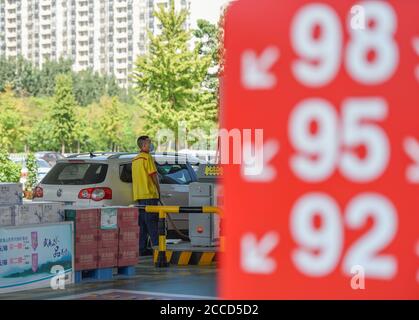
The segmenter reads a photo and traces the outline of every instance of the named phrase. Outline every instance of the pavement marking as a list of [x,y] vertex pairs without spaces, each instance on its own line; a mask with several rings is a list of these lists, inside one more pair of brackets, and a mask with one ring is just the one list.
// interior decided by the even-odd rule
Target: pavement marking
[[[65,296],[57,298],[49,299],[50,300],[75,300],[87,298],[91,298],[91,299],[103,297],[107,295],[111,298],[116,299],[120,298],[124,298],[124,295],[118,297],[118,294],[127,294],[133,296],[137,296],[143,300],[154,297],[156,299],[161,300],[178,298],[179,299],[205,300],[218,300],[214,297],[194,295],[175,294],[158,292],[142,291],[129,290],[111,289],[106,290],[102,290],[81,294]],[[130,296],[125,295],[125,299]]]

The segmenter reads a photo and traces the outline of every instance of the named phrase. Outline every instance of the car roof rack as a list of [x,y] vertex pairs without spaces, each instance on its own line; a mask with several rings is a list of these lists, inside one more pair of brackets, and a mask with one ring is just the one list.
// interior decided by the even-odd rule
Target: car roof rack
[[[94,158],[100,156],[107,156],[109,160],[110,159],[118,159],[122,156],[136,155],[139,153],[135,152],[89,152],[87,153],[73,154],[69,156],[65,157],[68,159],[74,159],[80,157],[84,157],[89,156],[90,158]],[[152,152],[151,154],[152,154],[159,156],[163,156],[186,157],[189,155],[177,152]]]
[[139,153],[133,152],[118,152],[120,153],[116,153],[109,156],[108,159],[117,159],[121,157],[122,156],[132,155],[136,155]]
[[105,156],[109,155],[109,156],[117,154],[118,153],[112,152],[87,152],[89,153],[85,153],[73,154],[72,155],[65,157],[69,159],[73,159],[75,158],[88,156],[91,158],[97,157],[100,156]]

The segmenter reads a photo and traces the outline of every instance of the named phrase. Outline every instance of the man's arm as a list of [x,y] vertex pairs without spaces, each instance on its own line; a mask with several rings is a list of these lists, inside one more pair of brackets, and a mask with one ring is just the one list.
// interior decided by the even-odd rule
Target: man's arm
[[158,177],[157,173],[155,173],[151,175],[152,180],[155,185],[157,189],[159,194],[159,199],[160,197],[160,187],[158,179]]

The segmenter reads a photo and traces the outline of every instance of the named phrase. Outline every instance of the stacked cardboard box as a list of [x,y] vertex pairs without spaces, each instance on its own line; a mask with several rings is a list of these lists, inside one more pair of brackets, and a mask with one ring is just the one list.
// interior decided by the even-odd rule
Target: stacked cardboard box
[[98,267],[98,256],[97,258],[98,243],[99,209],[91,209],[69,208],[65,210],[65,217],[67,221],[73,221],[75,233],[75,271],[95,269]]
[[139,251],[139,239],[138,212],[137,208],[117,207],[105,207],[94,209],[66,209],[66,220],[75,222],[75,271],[103,268],[118,267],[135,265],[138,263]]
[[13,226],[14,222],[14,206],[1,206],[0,209],[0,226]]
[[0,183],[0,206],[7,206],[18,205],[22,204],[23,198],[22,188],[22,184],[18,183]]
[[15,206],[14,215],[14,225],[17,226],[36,224],[42,223],[43,211],[43,204],[38,203],[34,202],[25,202],[21,205]]
[[117,265],[118,245],[118,229],[117,221],[118,209],[111,207],[101,208],[100,215],[99,239],[98,254],[98,267],[103,268],[110,267],[114,267]]
[[137,264],[139,255],[139,237],[140,233],[138,221],[138,208],[118,208],[118,222],[119,232],[118,255],[118,267],[133,265]]
[[35,202],[43,205],[42,211],[42,223],[56,223],[64,221],[64,205],[63,203],[55,202]]
[[54,202],[42,202],[22,201],[22,184],[0,183],[0,226],[19,226],[46,223],[56,223],[64,221],[64,206],[62,203]]
[[15,206],[22,204],[22,184],[8,183],[0,183],[0,226],[14,226]]

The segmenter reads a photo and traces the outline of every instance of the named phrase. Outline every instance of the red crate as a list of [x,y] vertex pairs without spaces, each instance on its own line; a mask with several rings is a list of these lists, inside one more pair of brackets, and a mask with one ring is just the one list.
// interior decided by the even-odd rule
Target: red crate
[[82,251],[76,252],[75,259],[75,271],[85,270],[96,269],[98,264],[97,255],[97,249],[93,251]]
[[120,228],[119,231],[119,247],[124,246],[124,247],[128,247],[139,246],[139,241],[140,229],[137,225],[136,227],[132,227]]
[[117,266],[118,256],[118,249],[116,248],[99,248],[98,251],[97,258],[98,264],[98,268],[106,268],[113,267]]
[[139,260],[139,249],[138,244],[137,246],[129,247],[122,247],[120,246],[118,253],[118,258],[117,265],[118,267],[127,266],[137,265]]
[[118,227],[124,228],[127,227],[134,227],[139,225],[138,223],[139,219],[138,212],[138,208],[118,208],[118,214],[117,212],[118,220]]
[[117,229],[115,230],[99,230],[98,233],[98,247],[101,248],[113,248],[117,249],[118,247],[118,237],[119,233]]

